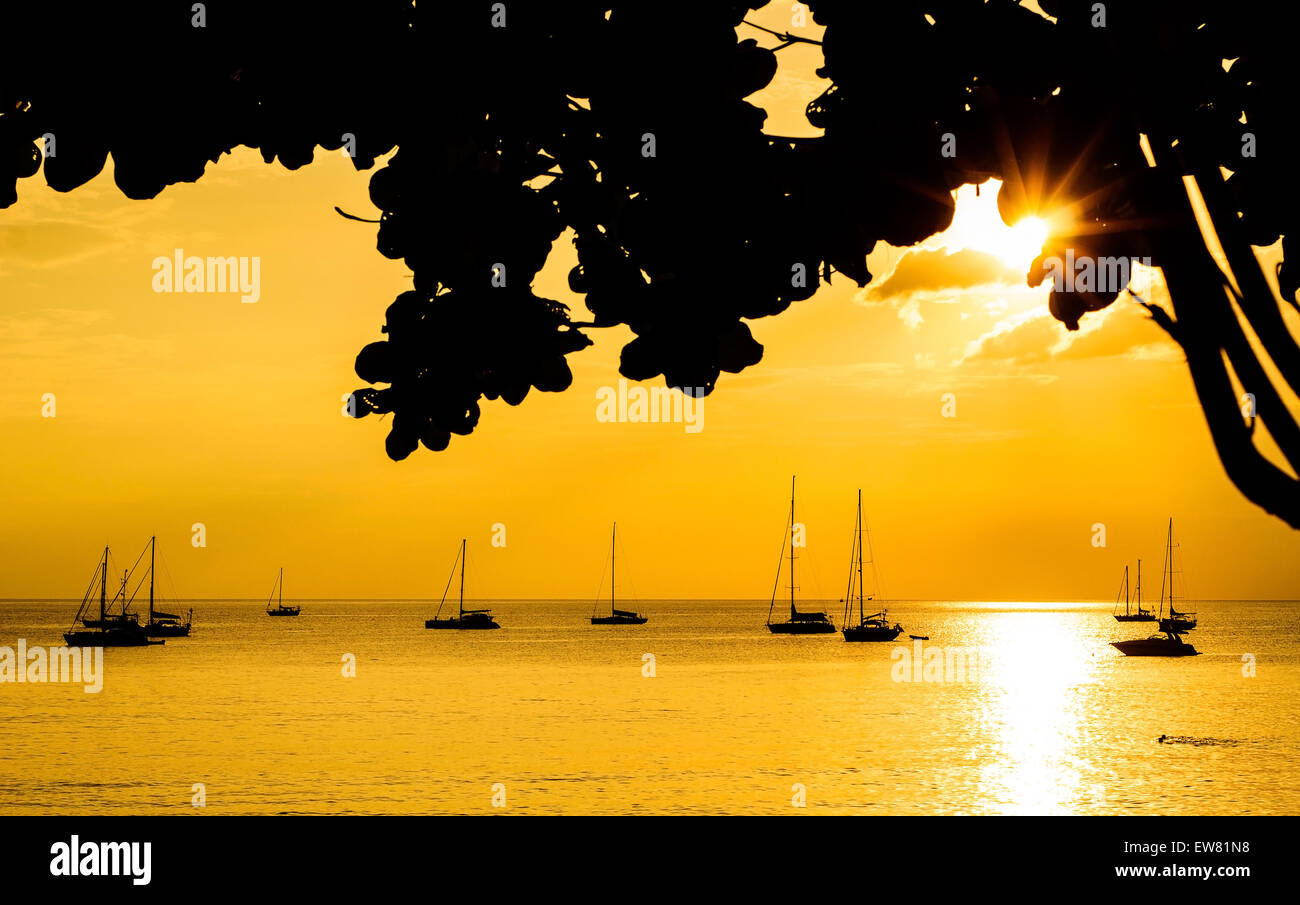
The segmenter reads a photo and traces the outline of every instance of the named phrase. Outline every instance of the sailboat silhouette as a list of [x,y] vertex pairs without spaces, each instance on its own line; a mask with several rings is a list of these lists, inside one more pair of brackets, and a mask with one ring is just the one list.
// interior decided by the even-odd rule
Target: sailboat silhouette
[[[67,646],[82,647],[130,647],[165,644],[163,640],[152,640],[139,622],[137,614],[129,612],[129,602],[126,592],[126,572],[123,577],[121,596],[122,601],[120,614],[109,614],[106,596],[106,581],[110,550],[106,547],[101,561],[98,566],[74,620],[74,627],[63,634]],[[85,619],[96,577],[99,581],[98,619]],[[87,628],[81,629],[74,628],[79,620]]]
[[[1127,656],[1193,656],[1198,654],[1194,646],[1182,640],[1180,636],[1180,624],[1176,617],[1183,616],[1190,617],[1190,626],[1195,626],[1195,614],[1175,614],[1168,619],[1160,617],[1159,626],[1164,635],[1157,634],[1144,639],[1134,639],[1110,643]],[[1172,578],[1173,574],[1172,561],[1172,518],[1170,518],[1166,549],[1166,564],[1168,581],[1170,586],[1170,609],[1172,614]],[[1163,616],[1164,592],[1162,588],[1161,609],[1161,616]]]
[[295,617],[299,615],[301,610],[301,606],[285,606],[282,600],[284,567],[281,567],[275,585],[272,590],[272,597],[277,597],[277,606],[272,608],[270,604],[270,597],[268,599],[266,614],[274,617]]
[[[490,609],[466,610],[463,606],[466,542],[463,538],[461,547],[437,611],[434,618],[425,622],[426,629],[476,630],[499,629],[500,625],[491,618]],[[440,613],[450,586],[451,579],[455,576],[457,563],[459,564],[460,575],[458,615],[440,618]]]
[[1159,623],[1161,630],[1179,632],[1187,631],[1197,627],[1197,617],[1195,612],[1181,613],[1175,610],[1173,605],[1174,591],[1173,577],[1174,573],[1174,546],[1172,540],[1172,518],[1169,519],[1166,550],[1166,575],[1168,586],[1168,592],[1167,596],[1169,613],[1168,617],[1163,616],[1166,596],[1162,587],[1162,592]]
[[1143,608],[1141,604],[1141,562],[1140,557],[1137,562],[1137,580],[1135,588],[1135,594],[1136,612],[1130,612],[1129,582],[1128,584],[1129,571],[1126,565],[1121,590],[1117,596],[1115,609],[1118,609],[1118,599],[1121,594],[1124,598],[1125,610],[1123,614],[1113,613],[1115,620],[1121,622],[1151,622],[1156,621],[1155,615],[1150,611]]
[[[858,489],[857,520],[854,538],[854,555],[851,559],[849,584],[845,599],[845,608],[842,632],[845,641],[854,642],[876,641],[881,642],[894,640],[903,630],[900,624],[888,625],[886,609],[868,616],[864,615],[863,551],[862,544],[865,527],[862,515],[861,493]],[[855,584],[857,588],[858,620],[856,624],[849,625]],[[875,565],[873,552],[871,561],[874,575]]]
[[598,616],[593,613],[591,620],[591,625],[639,625],[644,624],[649,620],[645,616],[635,611],[620,610],[615,607],[615,587],[614,580],[615,558],[615,543],[616,521],[612,527],[611,538],[610,566],[611,576],[611,586],[610,605],[611,611],[609,616]]
[[793,537],[794,524],[795,477],[792,476],[790,512],[785,541],[783,542],[782,553],[786,550],[785,544],[789,544],[789,570],[790,616],[789,621],[779,622],[772,622],[776,590],[779,585],[780,565],[779,560],[776,582],[774,586],[767,624],[770,632],[776,634],[834,634],[835,626],[825,612],[799,612],[795,604],[795,561]]

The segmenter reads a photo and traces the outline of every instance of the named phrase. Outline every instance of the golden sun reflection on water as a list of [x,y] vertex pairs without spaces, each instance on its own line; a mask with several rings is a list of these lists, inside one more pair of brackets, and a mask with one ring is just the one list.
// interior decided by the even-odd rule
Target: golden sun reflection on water
[[1084,641],[1068,619],[1055,613],[999,613],[986,616],[989,644],[981,650],[985,701],[979,711],[995,744],[980,773],[984,793],[1002,814],[1052,814],[1073,812],[1070,803],[1085,793],[1085,705],[1095,664]]

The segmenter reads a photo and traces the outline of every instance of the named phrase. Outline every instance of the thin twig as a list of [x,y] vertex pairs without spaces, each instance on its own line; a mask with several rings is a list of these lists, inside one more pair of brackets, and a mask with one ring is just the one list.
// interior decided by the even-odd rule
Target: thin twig
[[822,46],[822,41],[781,32],[753,23],[747,20],[742,20],[742,24],[750,26],[780,39],[782,43],[777,49],[797,43],[804,43],[818,46]]
[[377,224],[381,222],[380,220],[363,218],[358,216],[347,213],[337,206],[333,208],[339,215],[347,219],[361,222]]

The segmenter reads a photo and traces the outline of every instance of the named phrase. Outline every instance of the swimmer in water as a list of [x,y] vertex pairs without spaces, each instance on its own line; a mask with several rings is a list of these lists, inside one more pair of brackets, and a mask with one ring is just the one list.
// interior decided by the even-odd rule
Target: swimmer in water
[[1167,737],[1167,736],[1163,734],[1157,739],[1158,743],[1164,743]]

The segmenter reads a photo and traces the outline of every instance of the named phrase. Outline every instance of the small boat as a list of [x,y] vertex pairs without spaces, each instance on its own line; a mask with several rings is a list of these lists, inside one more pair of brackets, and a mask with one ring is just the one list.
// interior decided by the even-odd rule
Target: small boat
[[[122,613],[113,616],[107,612],[106,593],[106,579],[108,563],[108,547],[95,574],[100,583],[99,608],[99,619],[84,619],[91,596],[91,590],[86,593],[73,623],[74,627],[63,634],[66,645],[73,647],[131,647],[164,644],[162,640],[151,640],[134,613],[127,612],[127,604],[124,596]],[[74,628],[79,621],[84,626],[96,626],[82,629]],[[91,589],[95,584],[92,576]]]
[[[466,542],[463,538],[461,548],[445,589],[444,594],[434,618],[425,622],[426,629],[478,630],[499,629],[500,625],[492,619],[490,609],[466,610],[463,606],[464,582],[464,571]],[[458,615],[440,618],[440,613],[452,580],[456,573],[457,562],[460,567],[460,587]]]
[[156,542],[156,537],[150,537],[150,559],[149,576],[150,580],[149,599],[149,621],[144,627],[145,633],[151,638],[187,637],[190,633],[192,622],[192,608],[182,622],[179,615],[163,612],[155,608],[155,586],[154,573]]
[[915,635],[909,635],[910,640],[928,641],[930,636]]
[[[1120,592],[1118,593],[1113,615],[1117,622],[1156,622],[1156,615],[1142,607],[1140,590],[1141,570],[1140,572],[1141,559],[1137,560],[1137,580],[1135,588],[1136,606],[1136,612],[1130,610],[1129,587],[1129,571],[1126,565]],[[1124,596],[1125,610],[1123,614],[1118,613],[1119,596]]]
[[[846,594],[842,633],[845,641],[854,642],[886,642],[894,640],[903,630],[900,624],[889,625],[886,610],[864,616],[863,548],[862,544],[865,528],[862,516],[860,488],[858,492],[857,519],[854,535],[853,554],[851,558],[848,590]],[[855,585],[857,590],[858,619],[856,624],[849,624]],[[879,585],[872,552],[873,585]],[[874,593],[864,599],[874,599]],[[868,533],[868,549],[870,544]]]
[[794,533],[794,496],[795,478],[792,476],[792,488],[789,521],[782,549],[784,555],[787,542],[789,546],[789,561],[790,619],[784,622],[772,622],[772,615],[774,608],[776,587],[779,586],[780,568],[780,559],[778,563],[778,572],[769,611],[767,626],[770,632],[776,634],[832,634],[836,631],[834,624],[825,612],[799,612],[795,604]]
[[183,617],[151,609],[151,620],[145,627],[146,633],[151,637],[159,638],[172,637],[189,637],[192,625],[192,609]]
[[598,616],[593,613],[591,620],[591,625],[641,625],[647,622],[647,617],[635,611],[620,610],[614,607],[614,584],[615,539],[616,524],[614,523],[611,536],[611,551],[610,560],[611,582],[611,613],[607,616],[602,615]]
[[1197,628],[1197,618],[1195,613],[1180,613],[1170,608],[1171,616],[1160,620],[1160,629],[1166,631],[1185,632]]
[[902,628],[900,624],[889,625],[886,611],[882,611],[861,619],[860,624],[845,626],[842,631],[845,640],[853,642],[866,641],[892,641],[901,633]]
[[1162,591],[1159,624],[1160,631],[1181,633],[1197,628],[1197,618],[1196,613],[1180,613],[1174,609],[1173,563],[1174,557],[1173,553],[1174,547],[1172,543],[1172,518],[1170,518],[1167,537],[1166,554],[1168,592],[1167,596],[1169,613],[1168,617],[1163,616],[1166,594],[1162,583]]
[[269,597],[267,604],[267,615],[277,617],[295,617],[299,615],[301,610],[301,606],[285,606],[282,601],[283,568],[281,567],[276,583],[272,590],[271,597],[277,598],[277,606],[272,609]]
[[1143,639],[1132,639],[1123,641],[1111,642],[1113,646],[1127,656],[1161,656],[1165,657],[1192,656],[1199,654],[1192,644],[1183,641],[1176,632],[1166,632]]

